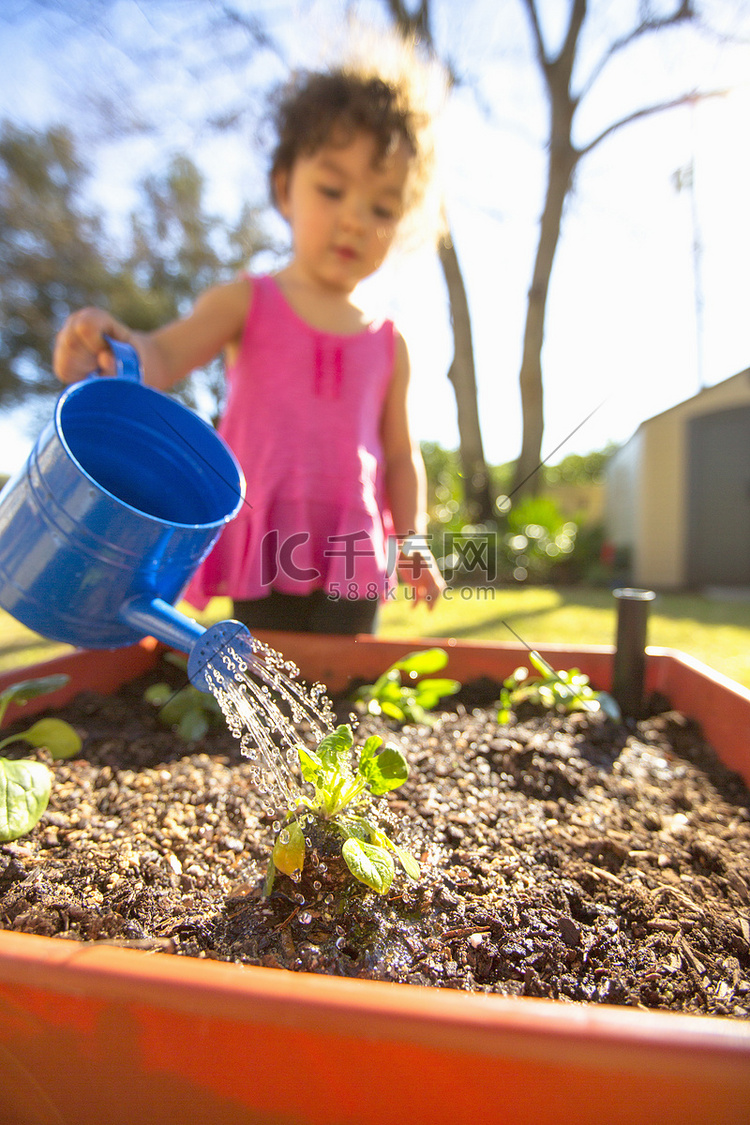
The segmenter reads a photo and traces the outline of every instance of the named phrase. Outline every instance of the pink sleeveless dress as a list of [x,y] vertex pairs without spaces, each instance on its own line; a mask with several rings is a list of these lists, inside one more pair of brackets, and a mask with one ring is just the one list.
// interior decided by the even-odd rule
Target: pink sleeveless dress
[[343,598],[384,598],[393,581],[387,543],[394,530],[384,491],[380,423],[395,360],[395,328],[390,320],[373,325],[354,335],[337,335],[313,329],[292,310],[272,276],[253,278],[253,296],[236,363],[228,371],[228,400],[218,429],[240,461],[247,483],[246,501],[197,572],[185,596],[196,608],[203,608],[211,597],[221,595],[243,600],[265,597],[273,590],[302,596],[318,589]]

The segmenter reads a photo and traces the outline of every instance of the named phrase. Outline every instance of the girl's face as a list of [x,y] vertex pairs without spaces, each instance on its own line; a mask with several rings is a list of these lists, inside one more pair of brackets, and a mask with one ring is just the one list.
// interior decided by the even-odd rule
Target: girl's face
[[368,132],[358,132],[343,145],[326,144],[311,155],[298,156],[290,172],[279,172],[274,184],[279,210],[290,224],[296,265],[303,270],[308,279],[325,288],[349,294],[361,280],[376,271],[387,255],[403,213],[405,188],[409,169],[409,154],[404,141],[383,162],[376,164],[376,141]]

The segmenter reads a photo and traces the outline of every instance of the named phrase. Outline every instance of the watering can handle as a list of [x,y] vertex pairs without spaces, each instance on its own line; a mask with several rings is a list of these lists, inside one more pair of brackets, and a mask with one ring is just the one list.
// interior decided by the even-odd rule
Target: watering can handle
[[115,359],[117,377],[123,378],[137,382],[143,382],[142,371],[138,354],[132,346],[105,335],[105,339],[112,351]]

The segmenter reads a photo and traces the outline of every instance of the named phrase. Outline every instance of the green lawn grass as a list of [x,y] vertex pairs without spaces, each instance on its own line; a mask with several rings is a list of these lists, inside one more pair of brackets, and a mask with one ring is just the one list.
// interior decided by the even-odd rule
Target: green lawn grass
[[[525,587],[504,589],[450,590],[433,611],[402,598],[383,607],[380,634],[388,636],[449,636],[461,639],[488,639],[502,642],[513,638],[505,622],[531,646],[549,643],[574,645],[615,644],[617,621],[617,601],[609,590],[577,588]],[[650,607],[647,641],[651,645],[681,650],[750,689],[750,601],[732,601],[677,594],[659,594]]]
[[[615,644],[617,602],[607,589],[522,587],[494,590],[450,589],[432,612],[402,596],[382,608],[379,635],[394,637],[453,637],[464,640],[513,640],[505,622],[531,646],[549,643],[568,645]],[[681,650],[750,689],[750,602],[677,594],[659,594],[651,606],[648,631],[648,644]],[[66,646],[50,643],[27,630],[0,610],[0,669],[25,666],[66,650]],[[226,599],[215,599],[198,619],[205,624],[231,615],[231,603]]]

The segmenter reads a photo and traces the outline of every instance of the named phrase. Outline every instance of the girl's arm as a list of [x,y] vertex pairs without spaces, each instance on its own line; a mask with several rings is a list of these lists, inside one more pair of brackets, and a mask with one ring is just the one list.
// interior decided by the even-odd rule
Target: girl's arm
[[403,581],[412,586],[415,592],[415,604],[424,598],[431,609],[446,586],[427,543],[426,479],[421,452],[412,439],[408,419],[407,399],[410,369],[407,348],[401,336],[397,333],[395,365],[384,408],[381,432],[385,458],[386,488],[396,534],[402,548],[399,559],[399,573]]
[[107,335],[132,345],[140,356],[146,384],[166,391],[196,368],[208,362],[224,350],[230,351],[238,346],[252,297],[252,282],[246,277],[207,290],[197,301],[188,315],[151,332],[133,331],[103,310],[88,307],[70,315],[57,336],[53,362],[55,373],[63,383],[74,383],[97,369],[106,374],[115,374],[114,358],[103,336]]

